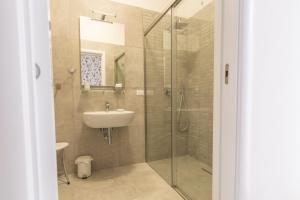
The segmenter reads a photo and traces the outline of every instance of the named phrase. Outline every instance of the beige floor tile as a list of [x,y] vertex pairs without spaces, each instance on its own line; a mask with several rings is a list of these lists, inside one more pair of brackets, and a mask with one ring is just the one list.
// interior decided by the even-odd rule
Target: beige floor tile
[[[176,183],[177,188],[185,194],[190,198],[194,200],[212,200],[212,175],[208,173],[203,169],[210,171],[209,167],[189,155],[181,156],[176,158],[176,173],[177,185]],[[171,180],[170,167],[170,159],[163,159],[149,162],[149,165],[159,173],[167,180]]]
[[94,172],[92,176],[85,180],[79,179],[74,175],[69,176],[72,184],[68,185],[61,183],[59,185],[59,199],[62,200],[183,200],[160,176],[145,163],[138,164],[115,168],[101,170]]

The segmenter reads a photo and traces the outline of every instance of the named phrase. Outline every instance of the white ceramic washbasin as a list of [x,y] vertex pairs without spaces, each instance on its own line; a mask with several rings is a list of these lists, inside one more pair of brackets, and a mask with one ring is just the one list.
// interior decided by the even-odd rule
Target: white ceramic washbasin
[[91,128],[108,128],[121,127],[128,126],[128,125],[132,120],[134,118],[134,114],[136,114],[132,111],[128,111],[124,110],[125,111],[102,111],[88,112],[84,112],[83,115],[83,120],[86,125]]

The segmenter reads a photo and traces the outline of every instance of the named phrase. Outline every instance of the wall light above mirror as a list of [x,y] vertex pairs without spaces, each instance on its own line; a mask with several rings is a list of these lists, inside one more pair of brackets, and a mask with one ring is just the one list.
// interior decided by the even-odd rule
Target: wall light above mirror
[[86,89],[114,89],[115,87],[124,88],[125,80],[123,73],[125,65],[125,24],[114,23],[82,16],[80,18],[80,53],[81,57],[80,61],[81,67],[81,86]]

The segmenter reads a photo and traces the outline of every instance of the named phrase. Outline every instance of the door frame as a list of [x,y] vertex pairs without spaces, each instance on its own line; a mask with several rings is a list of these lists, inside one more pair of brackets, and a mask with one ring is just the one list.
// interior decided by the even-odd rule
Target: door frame
[[[213,200],[234,200],[236,195],[236,166],[237,158],[236,158],[238,138],[237,131],[237,108],[238,84],[237,86],[238,66],[239,22],[239,0],[225,1],[219,0],[215,0],[215,34],[214,91],[214,119],[213,158]],[[42,191],[47,191],[47,193],[52,193],[57,197],[57,183],[52,178],[50,182],[41,178],[57,173],[54,167],[47,167],[44,159],[41,158],[41,153],[46,152],[53,158],[55,155],[55,140],[50,143],[43,145],[43,136],[31,133],[32,140],[29,146],[31,157],[37,159],[31,163],[37,168],[45,166],[45,170],[33,174],[38,177],[31,180],[33,186],[30,190],[35,194],[41,195]],[[35,15],[36,9],[39,9],[47,14],[49,10],[48,0],[25,0],[29,4],[18,2],[19,10],[25,13],[24,16],[19,16],[20,26],[20,30],[24,30],[24,32],[32,36],[32,31],[41,29],[43,34],[49,29],[44,25],[49,23],[45,16],[37,23],[31,19]],[[27,73],[33,73],[32,62],[33,57],[30,53],[38,50],[38,48],[46,52],[45,48],[49,49],[50,43],[50,39],[48,44],[42,43],[34,48],[28,42],[24,42],[24,49],[28,50],[23,56],[31,61],[27,63],[28,69]],[[228,63],[230,66],[229,75],[230,73],[229,85],[223,84],[224,80],[224,65]],[[38,122],[34,115],[28,114],[28,124],[35,124]],[[53,117],[53,113],[48,109],[49,113],[43,113],[47,117]],[[51,62],[46,55],[45,63],[51,67]],[[30,102],[24,102],[24,106],[28,106],[33,109]],[[23,80],[28,82],[29,87],[33,86],[32,80]],[[53,200],[53,196],[42,198],[45,199]],[[51,160],[50,166],[54,166],[55,162]],[[47,74],[48,78],[52,78],[52,74]],[[32,88],[28,88],[27,92],[32,92]],[[49,103],[49,107],[53,109],[53,104]],[[54,134],[54,131],[52,131],[46,134]],[[52,137],[48,135],[43,135],[47,138]],[[40,188],[47,185],[47,188]],[[50,122],[53,126],[55,122]],[[50,84],[45,87],[51,87]],[[49,182],[44,184],[41,182]],[[40,141],[42,143],[36,144]]]
[[[237,179],[236,175],[237,167],[237,157],[238,135],[237,131],[238,121],[238,91],[239,45],[240,2],[240,0],[233,0],[229,1],[215,0],[215,32],[214,71],[214,121],[213,152],[213,200],[236,200],[237,189]],[[228,73],[229,73],[228,84],[225,83],[226,64],[229,68]]]

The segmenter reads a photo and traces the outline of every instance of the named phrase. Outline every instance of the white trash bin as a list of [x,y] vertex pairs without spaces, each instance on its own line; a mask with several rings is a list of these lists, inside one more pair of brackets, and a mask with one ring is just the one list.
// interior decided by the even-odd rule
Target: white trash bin
[[89,177],[90,175],[91,177],[91,161],[94,159],[90,156],[82,156],[78,157],[75,161],[75,164],[78,165],[77,172],[79,178],[85,179]]

